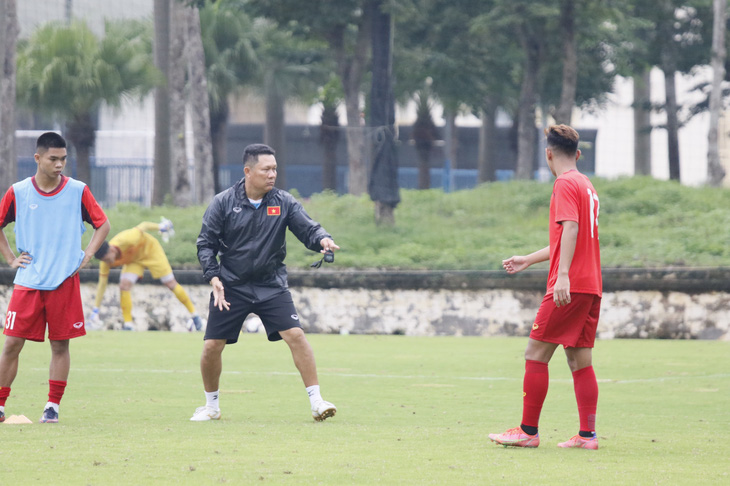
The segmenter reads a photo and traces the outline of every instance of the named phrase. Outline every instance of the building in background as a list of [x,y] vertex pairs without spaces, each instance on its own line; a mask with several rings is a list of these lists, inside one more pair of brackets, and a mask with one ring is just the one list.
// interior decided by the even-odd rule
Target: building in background
[[[632,79],[617,78],[608,102],[600,111],[592,112],[576,109],[573,123],[577,128],[596,133],[593,162],[596,175],[609,178],[634,175]],[[95,155],[97,165],[150,167],[154,152],[154,102],[151,94],[142,103],[127,101],[119,111],[103,107],[99,110]],[[102,36],[105,19],[152,17],[153,0],[126,0],[119,2],[92,0],[35,0],[18,2],[18,15],[21,38],[27,38],[36,27],[47,21],[68,21],[74,18],[86,20],[92,30]],[[707,134],[709,115],[705,113],[696,116],[680,129],[679,136],[682,183],[695,186],[704,184],[707,179]],[[231,125],[249,126],[263,124],[265,113],[263,99],[252,92],[245,92],[231,101]],[[652,176],[661,179],[668,179],[667,137],[665,129],[657,128],[652,131]],[[320,122],[320,107],[289,103],[286,110],[286,123],[290,126],[311,126],[313,130]],[[680,105],[698,95],[690,91],[700,78],[710,80],[711,72],[709,68],[697,71],[691,76],[677,76],[678,101]],[[720,122],[720,153],[723,164],[730,174],[730,111],[726,111]],[[664,81],[662,72],[655,68],[651,75],[652,102],[662,104],[664,97]],[[415,119],[415,111],[412,106],[398,108],[397,124],[404,126],[412,124]],[[22,126],[26,130],[18,133],[19,138],[37,136],[35,130],[60,129],[60,126]],[[461,127],[477,127],[480,121],[470,114],[457,117],[457,125]],[[229,160],[233,166],[239,161],[238,147],[234,140],[229,151]],[[664,115],[652,113],[652,122],[655,126],[663,124]],[[503,114],[497,124],[505,130],[512,122]],[[435,116],[437,125],[444,126],[441,111],[436,107]],[[307,159],[316,159],[319,150],[312,136],[313,152]],[[465,156],[472,157],[475,150],[465,150]],[[149,203],[147,199],[131,198],[143,204]],[[725,186],[730,187],[730,175],[724,181]],[[192,158],[192,147],[188,146],[188,155]],[[409,162],[405,159],[401,165],[407,168]],[[307,169],[311,172],[317,164]],[[318,178],[310,174],[312,181]],[[291,154],[302,153],[292,150]],[[18,155],[28,155],[19,151]],[[308,139],[305,133],[301,138]]]

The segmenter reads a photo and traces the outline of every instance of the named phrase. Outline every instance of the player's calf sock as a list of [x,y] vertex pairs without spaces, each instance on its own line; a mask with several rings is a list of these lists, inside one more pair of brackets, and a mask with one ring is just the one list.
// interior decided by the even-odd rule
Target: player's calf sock
[[49,387],[48,402],[56,405],[55,409],[58,413],[58,406],[64,394],[67,385],[67,381],[49,380]]
[[132,314],[132,302],[131,291],[126,290],[122,290],[120,293],[120,304],[122,312],[124,322],[128,323],[133,321]]
[[205,392],[206,402],[206,406],[215,410],[220,410],[219,403],[219,391],[215,391],[213,392]]
[[309,397],[311,406],[313,407],[323,400],[320,393],[320,385],[312,385],[314,386],[307,387],[306,390]]
[[182,286],[178,283],[172,291],[176,297],[187,309],[191,314],[195,314],[195,308],[191,300],[186,292]]
[[525,367],[525,373],[523,381],[523,409],[522,424],[537,429],[539,422],[540,413],[549,387],[549,377],[548,364],[543,362],[532,360],[526,360]]
[[595,432],[598,392],[598,387],[595,373],[592,366],[590,366],[573,372],[574,388],[578,408],[580,424],[580,431]]
[[6,401],[9,396],[11,389],[10,387],[0,387],[0,411],[4,411],[4,406],[6,402]]

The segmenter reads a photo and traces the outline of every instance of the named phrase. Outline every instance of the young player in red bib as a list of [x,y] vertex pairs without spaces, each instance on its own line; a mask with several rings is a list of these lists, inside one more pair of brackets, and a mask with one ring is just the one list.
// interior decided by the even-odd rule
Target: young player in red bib
[[[13,252],[4,233],[0,230],[0,252],[12,268],[17,269],[13,289],[4,324],[5,340],[0,358],[0,423],[5,419],[4,407],[18,370],[19,355],[27,339],[43,343],[47,327],[51,350],[48,402],[45,407],[40,422],[47,423],[58,423],[59,405],[66,386],[70,367],[69,340],[86,334],[80,292],[78,271],[87,264],[109,233],[110,223],[86,184],[62,175],[67,159],[66,142],[59,134],[48,132],[38,137],[35,158],[37,170],[35,175],[15,184],[8,189],[0,203],[0,228],[15,222],[14,230],[18,255]],[[82,235],[85,231],[84,221],[95,229],[92,238],[85,250],[81,249]]]
[[525,354],[526,363],[523,385],[523,412],[521,425],[500,434],[488,434],[491,440],[504,446],[535,447],[539,446],[538,422],[549,385],[548,364],[558,345],[563,345],[573,379],[580,424],[579,433],[565,442],[559,443],[558,447],[598,449],[595,426],[598,392],[597,382],[592,365],[592,353],[600,309],[602,286],[598,232],[599,198],[589,179],[577,170],[579,135],[574,129],[565,125],[554,125],[545,130],[547,140],[546,157],[549,168],[556,177],[550,207],[549,246],[526,256],[514,256],[503,261],[503,266],[510,275],[519,272],[538,262],[549,260],[550,266],[546,293],[533,324]]

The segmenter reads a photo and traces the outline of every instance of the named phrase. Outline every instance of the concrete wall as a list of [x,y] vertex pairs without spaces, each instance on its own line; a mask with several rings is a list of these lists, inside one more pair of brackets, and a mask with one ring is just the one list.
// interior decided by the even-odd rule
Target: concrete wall
[[[528,271],[512,277],[500,272],[388,272],[366,271],[333,272],[314,270],[290,272],[290,286],[302,323],[308,332],[333,333],[480,336],[527,336],[544,292],[546,273],[542,271]],[[730,269],[682,269],[649,270],[604,269],[604,297],[598,329],[599,338],[730,339]],[[188,313],[168,289],[147,277],[132,290],[134,304],[133,315],[138,329],[185,331],[189,318]],[[206,318],[210,287],[202,282],[199,271],[175,271],[178,281],[184,285],[201,315]],[[121,328],[118,289],[114,283],[118,278],[118,271],[112,273],[100,313],[107,329]],[[96,271],[87,270],[82,273],[82,298],[88,312],[94,304]],[[6,309],[11,292],[12,271],[0,271],[0,308]],[[252,315],[246,325],[252,329],[257,327],[257,318]]]

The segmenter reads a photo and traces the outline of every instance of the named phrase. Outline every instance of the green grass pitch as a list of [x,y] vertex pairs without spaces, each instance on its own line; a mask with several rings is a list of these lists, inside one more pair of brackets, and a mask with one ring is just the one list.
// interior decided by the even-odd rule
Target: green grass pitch
[[577,413],[570,374],[560,349],[550,365],[551,385],[541,419],[541,446],[537,449],[507,449],[489,442],[486,434],[518,425],[521,417],[521,385],[525,339],[335,335],[309,335],[318,363],[323,396],[338,406],[337,416],[319,424],[310,418],[308,399],[285,343],[268,343],[262,334],[243,334],[239,343],[225,349],[221,393],[222,420],[197,424],[189,421],[194,409],[204,403],[198,365],[202,342],[201,334],[93,332],[72,342],[72,369],[58,424],[37,424],[47,397],[49,345],[28,342],[21,355],[19,372],[6,407],[6,415],[23,414],[37,423],[25,425],[0,425],[0,483],[5,485],[40,484],[322,484],[326,485],[373,484],[422,485],[505,484],[730,484],[730,342],[599,340],[593,357],[600,388],[598,419],[599,451],[561,450],[555,445],[577,433]]

